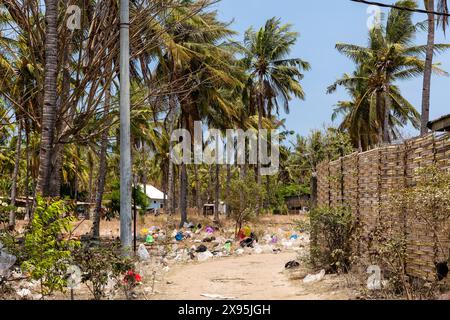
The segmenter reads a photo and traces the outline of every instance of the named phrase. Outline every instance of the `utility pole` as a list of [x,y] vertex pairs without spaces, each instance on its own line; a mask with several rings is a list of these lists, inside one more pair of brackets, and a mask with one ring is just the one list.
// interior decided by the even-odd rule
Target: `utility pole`
[[120,0],[120,236],[123,255],[130,255],[132,243],[131,208],[131,149],[130,126],[130,90],[129,67],[130,60],[129,53],[129,0]]

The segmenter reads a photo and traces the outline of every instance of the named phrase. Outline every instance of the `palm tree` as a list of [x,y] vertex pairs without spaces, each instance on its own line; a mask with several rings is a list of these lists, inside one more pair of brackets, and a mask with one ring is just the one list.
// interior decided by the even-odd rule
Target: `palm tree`
[[[428,131],[428,127],[430,107],[430,100],[431,80],[433,60],[435,40],[435,15],[432,13],[428,13],[428,33],[427,40],[426,61],[423,80],[422,108],[421,119],[421,135],[425,135]],[[448,14],[447,0],[438,0],[438,11],[443,13]],[[424,0],[424,6],[427,11],[434,11],[435,7],[435,0]],[[448,23],[448,16],[443,15],[437,20],[442,26],[444,34]]]
[[[422,27],[422,23],[415,25],[412,21],[412,13],[407,11],[392,9],[389,14],[385,25],[369,30],[369,45],[365,47],[349,44],[337,43],[336,49],[354,61],[357,65],[357,71],[352,75],[345,75],[328,88],[328,93],[334,92],[339,85],[345,86],[354,95],[353,106],[343,103],[340,107],[348,110],[352,109],[352,121],[353,134],[359,136],[367,133],[366,139],[371,146],[375,138],[369,133],[360,131],[370,128],[377,128],[378,134],[377,143],[389,142],[396,138],[390,128],[398,123],[391,118],[391,112],[403,114],[403,120],[411,121],[414,125],[417,114],[411,107],[404,98],[400,98],[398,88],[393,84],[398,80],[409,79],[423,74],[426,62],[420,57],[427,51],[427,46],[411,44],[418,29]],[[415,7],[415,2],[410,0],[404,0],[396,3],[400,6]],[[434,46],[434,51],[439,52],[448,49],[448,45],[439,44]],[[442,70],[433,65],[433,71],[440,74],[447,74]],[[361,117],[366,117],[363,123]],[[402,108],[398,109],[400,104]]]
[[[281,103],[286,113],[289,113],[289,101],[294,97],[304,99],[305,95],[300,82],[303,78],[302,70],[310,70],[310,64],[298,58],[290,58],[288,57],[297,40],[298,33],[291,31],[291,24],[286,24],[282,25],[280,19],[272,18],[267,21],[265,26],[256,31],[251,28],[246,32],[244,40],[244,50],[245,56],[243,63],[249,75],[247,79],[245,100],[248,105],[249,109],[258,114],[258,132],[262,129],[262,122],[263,117],[270,118],[273,111],[279,112],[279,104]],[[261,164],[258,160],[257,171],[257,179],[260,186],[261,183]],[[261,142],[258,133],[258,150],[259,150]]]
[[[241,85],[241,71],[234,56],[235,50],[234,46],[227,41],[228,37],[235,35],[233,31],[229,29],[226,23],[218,21],[216,12],[202,12],[180,21],[180,14],[175,10],[172,16],[165,18],[168,32],[162,37],[164,41],[158,54],[160,58],[157,73],[163,75],[170,75],[170,82],[184,79],[183,88],[189,87],[188,92],[177,94],[174,104],[180,108],[179,126],[189,131],[193,138],[194,130],[194,122],[206,119],[211,112],[211,106],[231,115],[236,114],[233,105],[223,97],[223,89],[233,89]],[[180,165],[180,201],[181,225],[187,221],[187,189],[188,185],[186,163]]]
[[54,133],[56,124],[57,81],[58,57],[58,0],[45,0],[45,16],[46,26],[45,49],[45,59],[44,98],[42,117],[40,162],[37,192],[45,196],[51,196],[50,191],[50,174]]

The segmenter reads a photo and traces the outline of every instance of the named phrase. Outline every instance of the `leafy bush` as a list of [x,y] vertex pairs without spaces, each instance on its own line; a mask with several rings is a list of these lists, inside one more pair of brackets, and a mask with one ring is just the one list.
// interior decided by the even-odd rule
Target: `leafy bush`
[[37,197],[37,203],[30,229],[26,234],[24,240],[23,251],[25,258],[21,265],[22,269],[30,274],[31,279],[39,281],[40,285],[40,292],[43,297],[50,294],[55,291],[64,291],[66,284],[66,272],[73,249],[79,246],[78,241],[64,239],[63,233],[69,233],[73,219],[65,214],[70,211],[62,200],[53,202],[52,200]]
[[[111,186],[111,193],[104,197],[110,201],[107,207],[108,207],[108,212],[107,219],[111,219],[119,215],[120,209],[120,181],[114,181]],[[133,188],[132,193],[132,199],[136,199],[136,205],[140,207],[144,210],[149,206],[149,199],[140,187],[136,187],[138,188]]]
[[352,252],[351,247],[352,233],[354,229],[354,223],[351,211],[347,208],[343,207],[336,208],[322,207],[313,209],[310,213],[310,226],[312,234],[311,253],[312,262],[316,265],[333,272],[344,271],[348,271],[350,266]]
[[266,195],[264,187],[257,184],[253,175],[249,174],[243,179],[233,180],[230,186],[230,191],[226,198],[226,202],[230,209],[230,213],[235,222],[235,235],[237,235],[244,222],[248,221],[255,216],[260,202],[262,203]]
[[133,268],[133,264],[131,259],[122,257],[121,254],[120,247],[113,244],[106,244],[108,245],[96,246],[85,246],[76,251],[73,256],[73,261],[80,269],[82,273],[82,277],[81,281],[85,284],[94,297],[95,300],[101,300],[105,295],[106,288],[110,279],[116,281],[121,281],[124,274],[129,270]]

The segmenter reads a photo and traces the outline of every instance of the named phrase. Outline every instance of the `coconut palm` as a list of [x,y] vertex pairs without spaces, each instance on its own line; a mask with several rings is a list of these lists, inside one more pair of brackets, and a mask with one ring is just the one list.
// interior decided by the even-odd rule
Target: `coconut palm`
[[[428,127],[430,107],[430,102],[431,80],[434,50],[435,40],[435,33],[436,19],[434,13],[428,13],[428,34],[427,39],[426,62],[424,71],[423,84],[422,104],[421,123],[421,135],[428,133]],[[438,0],[437,7],[438,12],[448,14],[447,0]],[[446,27],[448,23],[448,15],[443,15],[438,17],[438,24],[442,24],[441,25],[445,34]],[[424,0],[424,5],[427,11],[435,11],[435,0]]]
[[[262,120],[264,116],[270,118],[274,110],[278,115],[281,104],[285,112],[289,113],[289,101],[294,97],[305,99],[305,94],[300,82],[303,78],[302,71],[311,69],[309,63],[298,58],[290,58],[289,55],[297,40],[298,33],[291,31],[292,26],[289,24],[282,25],[280,19],[276,18],[272,18],[267,21],[265,26],[256,31],[251,28],[246,32],[244,40],[244,50],[245,56],[243,60],[243,64],[248,73],[248,79],[246,85],[246,90],[245,101],[249,110],[253,114],[258,114],[258,130],[262,130]],[[262,169],[258,160],[257,179],[261,185],[260,169]],[[258,136],[258,145],[260,145],[260,139]]]
[[[389,14],[385,25],[381,25],[369,31],[369,45],[365,47],[350,44],[338,43],[335,48],[357,64],[357,72],[352,75],[345,75],[328,88],[328,93],[334,92],[338,86],[342,85],[349,89],[354,97],[352,107],[345,103],[340,105],[341,110],[352,108],[353,116],[347,120],[352,119],[353,122],[351,126],[357,135],[366,135],[366,140],[373,144],[374,138],[371,132],[357,132],[363,130],[377,128],[378,135],[377,142],[379,143],[392,141],[397,135],[392,134],[392,125],[397,125],[399,121],[394,121],[390,115],[394,113],[403,114],[401,123],[406,120],[416,125],[415,119],[418,115],[407,101],[399,96],[400,92],[395,86],[395,81],[409,79],[423,74],[426,62],[422,59],[422,55],[427,51],[427,46],[411,44],[417,31],[421,28],[423,24],[413,24],[412,19],[412,13],[408,11],[392,9]],[[416,2],[409,0],[404,0],[397,3],[399,5],[414,8]],[[434,52],[441,52],[449,48],[449,45],[438,44],[434,46]],[[433,71],[439,74],[447,74],[434,64]],[[363,123],[361,117],[366,117]]]

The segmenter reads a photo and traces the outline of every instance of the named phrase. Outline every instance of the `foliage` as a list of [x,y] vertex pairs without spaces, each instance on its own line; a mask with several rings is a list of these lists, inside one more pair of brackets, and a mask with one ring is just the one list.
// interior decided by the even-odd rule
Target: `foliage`
[[[117,216],[120,211],[120,181],[116,180],[116,181],[112,182],[111,191],[105,198],[111,201],[107,205],[108,209],[108,213],[107,218],[110,219]],[[132,200],[136,199],[136,205],[141,208],[144,212],[149,205],[149,200],[148,198],[140,186],[136,186],[138,187],[133,187],[132,194]]]
[[349,135],[334,128],[329,127],[322,130],[313,130],[308,137],[304,137],[297,135],[292,152],[284,165],[282,163],[282,172],[279,174],[289,177],[283,182],[288,183],[292,181],[306,186],[310,184],[312,172],[316,172],[317,165],[326,160],[332,161],[338,158],[352,153],[354,151]]
[[23,249],[26,259],[21,266],[24,271],[29,273],[31,278],[40,282],[40,290],[43,297],[50,294],[55,291],[64,291],[66,284],[66,279],[65,279],[67,267],[70,260],[72,250],[79,246],[79,242],[74,240],[64,239],[64,234],[70,231],[73,218],[66,215],[69,210],[62,200],[54,201],[37,197],[37,203],[30,229],[25,236]]
[[233,180],[230,187],[230,191],[226,198],[226,202],[230,209],[231,215],[236,224],[235,234],[237,235],[238,231],[242,228],[243,223],[256,216],[256,214],[259,204],[260,199],[264,200],[266,196],[266,193],[263,187],[258,185],[253,174],[249,173],[242,179]]
[[4,229],[7,227],[9,220],[9,214],[11,210],[15,210],[17,209],[13,206],[6,203],[4,203],[0,201],[0,226],[3,230]]
[[[327,89],[328,93],[334,92],[338,86],[344,86],[352,100],[338,102],[332,118],[334,121],[339,115],[343,115],[341,123],[339,128],[349,133],[354,147],[364,150],[381,143],[387,143],[402,137],[399,129],[409,124],[416,128],[420,127],[420,116],[415,108],[401,93],[396,81],[415,78],[423,74],[426,61],[422,58],[427,49],[427,45],[414,45],[413,41],[418,31],[424,28],[423,23],[414,24],[413,19],[413,12],[406,10],[398,10],[392,9],[389,13],[386,20],[378,27],[373,28],[369,31],[368,46],[360,46],[352,44],[340,43],[336,44],[336,49],[356,64],[356,70],[351,74],[345,74]],[[414,0],[401,0],[395,4],[413,9],[418,5]],[[447,50],[450,46],[446,44],[434,44],[434,52],[439,53]],[[435,64],[432,71],[437,74],[446,75],[446,73]]]
[[105,244],[107,245],[91,246],[87,245],[76,250],[73,255],[73,262],[81,269],[82,275],[82,283],[84,283],[92,294],[95,300],[101,300],[105,295],[106,288],[110,280],[116,281],[117,282],[122,280],[123,274],[134,267],[131,259],[121,256],[120,247],[114,244]]
[[334,272],[342,271],[347,272],[350,266],[352,257],[351,243],[352,237],[352,233],[354,229],[354,220],[351,211],[345,207],[332,208],[326,207],[319,207],[314,209],[310,213],[310,226],[313,239],[311,245],[311,257],[314,264]]

